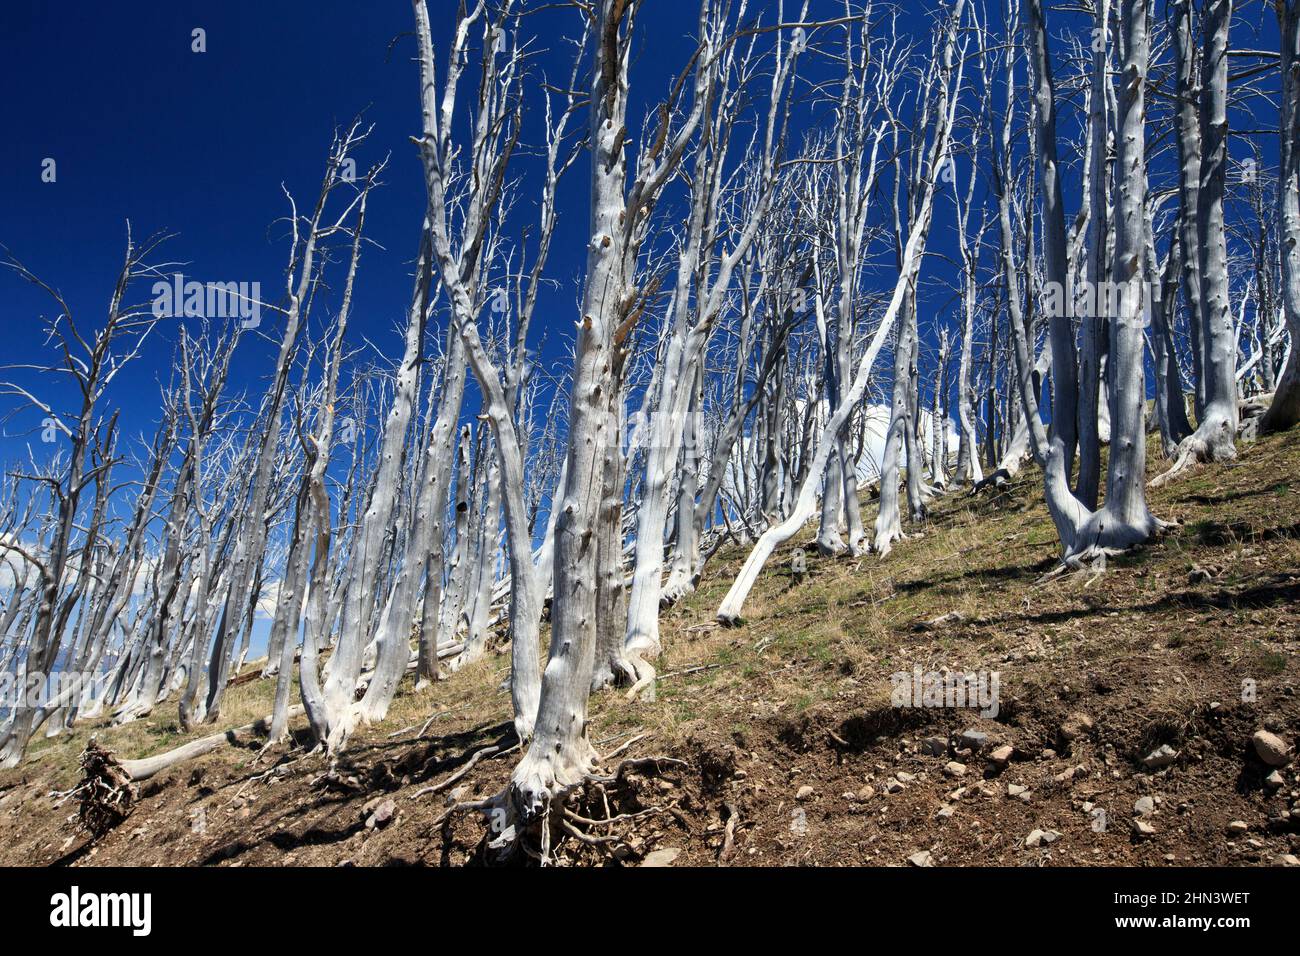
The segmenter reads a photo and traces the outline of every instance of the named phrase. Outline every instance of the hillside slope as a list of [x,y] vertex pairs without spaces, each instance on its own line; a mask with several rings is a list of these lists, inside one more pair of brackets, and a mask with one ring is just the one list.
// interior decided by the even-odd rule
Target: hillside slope
[[[754,590],[743,627],[720,629],[711,616],[745,554],[737,548],[718,554],[692,598],[666,613],[657,700],[628,702],[620,691],[593,699],[591,737],[601,752],[684,760],[635,774],[588,802],[590,814],[661,810],[599,829],[622,838],[614,852],[570,841],[559,858],[575,863],[675,858],[675,864],[947,865],[1289,864],[1300,851],[1300,787],[1294,762],[1273,778],[1251,744],[1252,733],[1269,729],[1295,751],[1300,729],[1296,652],[1300,645],[1300,448],[1291,434],[1248,445],[1237,463],[1213,466],[1151,494],[1154,513],[1179,525],[1144,549],[1100,569],[1043,580],[1058,551],[1032,466],[1004,493],[938,499],[924,532],[901,543],[887,559],[818,559],[806,533],[808,573],[795,577],[788,552],[776,555]],[[485,827],[473,813],[446,814],[448,793],[470,800],[501,789],[512,765],[508,696],[499,689],[509,658],[493,654],[423,694],[406,687],[385,724],[366,729],[338,765],[286,746],[260,754],[256,740],[242,741],[147,781],[129,818],[96,844],[75,828],[75,802],[55,794],[76,785],[78,757],[90,735],[124,758],[156,753],[181,743],[172,706],[125,728],[89,727],[37,744],[24,767],[0,774],[0,864],[451,865],[473,861]],[[1000,700],[996,717],[971,709],[891,706],[891,675],[914,670],[997,673]],[[251,681],[231,690],[226,718],[233,728],[269,711],[271,682]],[[1142,761],[1165,744],[1177,755],[1166,767],[1146,767]],[[995,747],[1014,748],[1005,768],[989,758]],[[477,751],[498,746],[453,782]]]

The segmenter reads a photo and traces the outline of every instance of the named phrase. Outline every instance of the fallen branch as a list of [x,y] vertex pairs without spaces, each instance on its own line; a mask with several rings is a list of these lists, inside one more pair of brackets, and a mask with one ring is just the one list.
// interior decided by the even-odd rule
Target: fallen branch
[[482,759],[496,755],[502,755],[509,754],[521,746],[517,743],[503,751],[498,744],[483,748],[476,752],[464,766],[439,783],[419,790],[409,798],[413,800],[425,795],[439,792],[449,787],[465,776]]

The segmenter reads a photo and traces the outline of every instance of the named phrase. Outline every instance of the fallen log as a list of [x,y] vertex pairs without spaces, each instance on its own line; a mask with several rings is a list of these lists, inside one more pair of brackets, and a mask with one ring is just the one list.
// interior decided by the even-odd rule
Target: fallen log
[[[267,734],[273,715],[267,716],[244,726],[223,731],[192,741],[165,753],[136,760],[120,760],[119,764],[135,782],[147,779],[177,764],[207,754],[227,744],[236,745],[238,735],[250,733]],[[306,709],[299,705],[290,708],[288,714],[290,719],[304,714]]]

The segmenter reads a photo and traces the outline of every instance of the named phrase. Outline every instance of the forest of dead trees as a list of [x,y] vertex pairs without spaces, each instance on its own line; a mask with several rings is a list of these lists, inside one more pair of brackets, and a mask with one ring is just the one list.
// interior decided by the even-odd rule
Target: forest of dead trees
[[[219,721],[227,687],[255,659],[275,688],[272,742],[302,713],[317,747],[336,755],[359,725],[383,720],[402,683],[455,682],[459,668],[508,645],[513,724],[522,746],[508,791],[480,804],[503,848],[523,842],[599,765],[585,726],[589,697],[615,688],[653,694],[661,609],[688,595],[720,546],[749,552],[716,614],[734,624],[771,555],[814,520],[821,553],[889,563],[892,545],[922,527],[935,496],[979,494],[1030,467],[1040,472],[1064,568],[1142,545],[1164,526],[1146,501],[1148,447],[1165,457],[1157,482],[1233,456],[1259,432],[1291,428],[1300,411],[1300,0],[994,0],[898,4],[835,0],[699,0],[693,52],[660,88],[646,90],[635,57],[654,6],[646,0],[470,0],[454,5],[413,0],[409,92],[422,120],[405,155],[377,156],[364,116],[338,129],[322,151],[319,189],[285,199],[284,286],[263,297],[258,324],[215,316],[199,301],[157,306],[183,235],[130,235],[106,313],[83,314],[22,263],[22,236],[5,236],[7,280],[34,282],[47,297],[45,354],[0,373],[7,432],[49,433],[5,465],[0,497],[0,670],[14,693],[0,712],[0,766],[17,766],[32,740],[95,717],[124,723],[172,707],[184,731]],[[424,215],[411,218],[409,306],[384,360],[358,345],[353,291],[367,281],[366,213],[394,163],[418,164],[424,179]],[[578,178],[587,201],[585,269],[557,314],[551,258],[563,181]],[[111,398],[125,378],[152,389],[139,357],[146,338],[173,351],[153,422],[123,421]],[[571,72],[543,77],[529,57],[538,30],[569,41]],[[273,343],[274,366],[242,372],[250,336]],[[75,407],[58,406],[40,387],[49,378],[74,385]],[[880,499],[874,527],[863,525],[863,496]],[[253,639],[256,621],[270,620],[264,655]]]

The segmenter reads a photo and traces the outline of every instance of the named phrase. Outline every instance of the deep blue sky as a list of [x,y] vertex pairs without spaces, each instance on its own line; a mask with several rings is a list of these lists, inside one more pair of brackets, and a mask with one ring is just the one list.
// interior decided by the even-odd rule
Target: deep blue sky
[[[0,9],[0,87],[6,91],[0,111],[0,243],[65,295],[85,326],[99,325],[123,253],[127,219],[138,238],[160,229],[178,234],[162,251],[164,258],[185,262],[184,274],[200,280],[260,282],[268,302],[281,297],[286,250],[282,182],[309,208],[320,182],[332,129],[363,109],[376,130],[358,158],[359,171],[391,151],[385,186],[371,198],[366,235],[384,247],[364,252],[350,339],[368,339],[391,355],[401,354],[398,331],[410,293],[409,264],[417,248],[424,193],[417,153],[408,137],[419,132],[418,87],[409,2],[262,2],[6,3]],[[571,328],[576,285],[584,262],[586,203],[581,162],[563,186],[559,226],[548,273],[563,285],[538,312],[537,324],[563,327],[549,338],[557,351]],[[662,94],[670,71],[685,63],[698,4],[693,0],[654,0],[655,18],[644,17],[634,86],[642,97]],[[0,278],[0,364],[45,358],[39,316],[51,307],[38,291],[5,272]],[[157,417],[156,381],[168,369],[174,337],[166,331],[110,396],[121,407],[128,434],[148,431]],[[551,40],[550,30],[574,34],[576,13],[558,9],[529,18],[528,29],[538,34],[534,67],[562,85],[568,81],[572,47]],[[252,385],[269,372],[269,346],[248,340],[231,379]],[[5,423],[0,459],[12,463],[32,436],[14,440],[40,423],[35,412]],[[450,1],[429,3],[440,60],[455,10]],[[26,377],[43,397],[59,395],[54,379]],[[191,30],[206,29],[207,53],[191,52]],[[57,162],[57,182],[41,182],[42,161]],[[518,208],[532,219],[532,198],[524,194]],[[525,157],[513,169],[525,175],[535,159]],[[469,70],[461,87],[472,90],[477,77]]]

